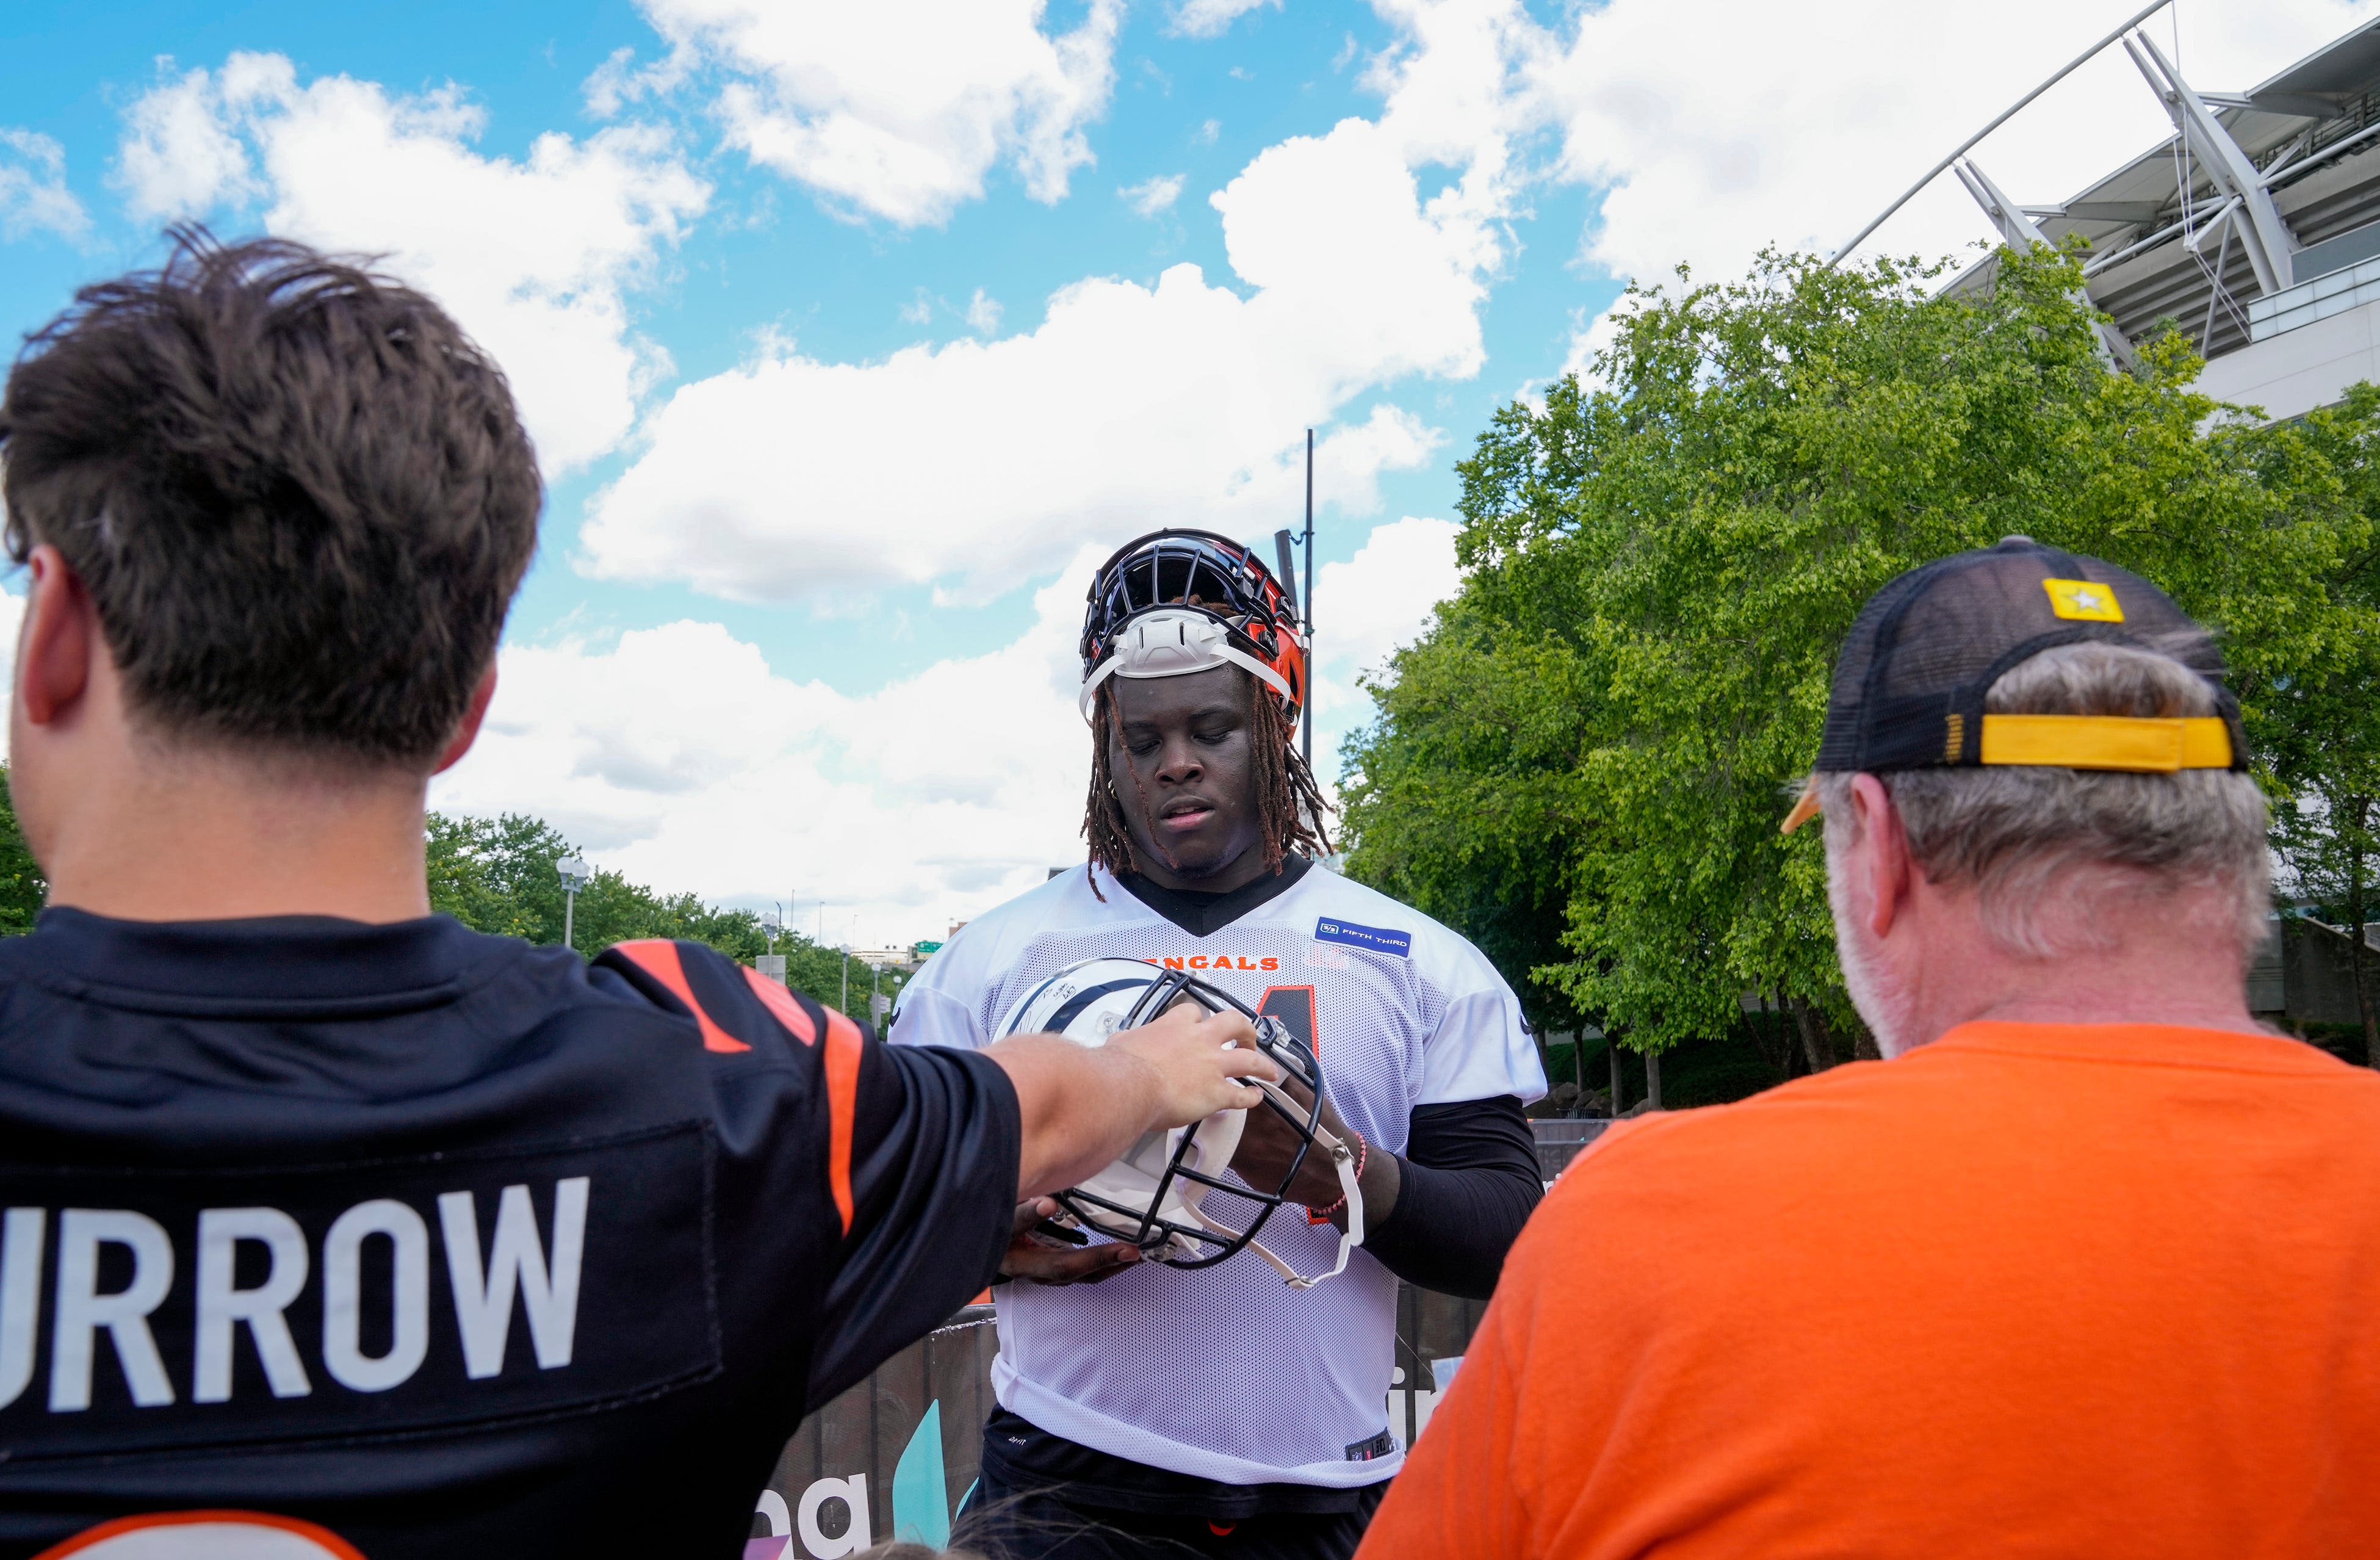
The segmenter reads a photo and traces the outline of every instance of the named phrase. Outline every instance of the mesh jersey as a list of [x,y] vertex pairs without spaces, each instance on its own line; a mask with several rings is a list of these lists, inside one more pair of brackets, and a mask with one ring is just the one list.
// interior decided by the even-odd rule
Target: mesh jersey
[[473,933],[443,917],[377,927],[320,918],[145,926],[52,908],[32,935],[0,939],[0,1556],[26,1556],[126,1513],[237,1506],[322,1525],[374,1560],[468,1554],[735,1554],[768,1472],[801,1414],[949,1316],[991,1277],[1010,1234],[1019,1141],[1014,1091],[990,1058],[900,1052],[698,944],[623,944],[589,966],[566,951]]
[[[1120,957],[1181,964],[1315,1042],[1336,1110],[1376,1148],[1402,1151],[1413,1106],[1514,1095],[1531,1101],[1545,1093],[1544,1075],[1511,991],[1486,958],[1457,934],[1395,901],[1336,874],[1318,870],[1208,935],[1190,935],[1100,872],[1101,904],[1079,871],[1065,873],[971,922],[929,960],[903,993],[890,1036],[895,1043],[973,1047],[989,1043],[1015,996],[1057,969],[1091,957]],[[1382,1450],[1393,1352],[1394,1276],[1360,1249],[1344,1274],[1307,1292],[1293,1291],[1253,1255],[1192,1273],[1149,1262],[1092,1286],[1008,1285],[997,1292],[1001,1352],[993,1376],[1000,1403],[1047,1430],[1115,1456],[1219,1481],[1355,1487],[1391,1476],[1402,1454]],[[1265,1225],[1264,1243],[1303,1274],[1330,1271],[1338,1234],[1291,1207]]]

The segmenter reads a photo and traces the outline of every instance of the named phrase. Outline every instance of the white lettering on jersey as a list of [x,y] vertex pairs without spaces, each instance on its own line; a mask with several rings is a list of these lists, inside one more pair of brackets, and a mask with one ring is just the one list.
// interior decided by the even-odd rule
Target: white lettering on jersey
[[534,1352],[541,1370],[567,1366],[572,1353],[588,1197],[588,1176],[563,1179],[556,1184],[552,1264],[550,1272],[539,1238],[528,1187],[517,1184],[503,1189],[493,1242],[483,1278],[474,1197],[468,1192],[442,1193],[438,1200],[450,1280],[469,1377],[492,1377],[502,1371],[516,1286],[528,1311]]
[[[331,1226],[323,1241],[324,1310],[322,1356],[325,1368],[340,1383],[358,1392],[383,1392],[411,1378],[424,1361],[429,1348],[429,1237],[425,1221],[405,1202],[382,1199],[360,1203],[344,1213]],[[388,1353],[376,1359],[361,1351],[361,1250],[364,1240],[375,1235],[388,1238],[393,1248],[391,1313],[393,1335]]]
[[[308,1395],[312,1389],[283,1313],[304,1287],[310,1269],[305,1233],[289,1214],[271,1207],[204,1209],[199,1219],[193,1392],[194,1402],[225,1402],[231,1397],[234,1330],[237,1323],[247,1323],[273,1395],[283,1398]],[[252,1289],[236,1288],[237,1247],[243,1239],[264,1245],[271,1260],[263,1283]]]
[[[334,1381],[355,1392],[384,1392],[414,1378],[430,1355],[431,1231],[421,1213],[400,1200],[373,1199],[346,1209],[325,1231],[318,1262],[299,1222],[280,1209],[255,1206],[198,1209],[191,1261],[192,1403],[224,1403],[234,1397],[240,1328],[246,1328],[274,1398],[309,1397],[315,1386],[285,1314],[319,1273],[322,1305],[321,1364]],[[151,1320],[172,1294],[178,1263],[173,1236],[152,1216],[134,1210],[69,1208],[58,1211],[47,1407],[58,1414],[91,1409],[100,1332],[106,1332],[133,1405],[146,1408],[177,1402]],[[516,1298],[526,1315],[538,1369],[566,1368],[574,1356],[591,1182],[581,1175],[554,1182],[550,1262],[528,1185],[505,1186],[499,1197],[492,1240],[483,1258],[474,1194],[457,1190],[436,1198],[467,1376],[477,1381],[502,1373]],[[50,1209],[14,1206],[0,1213],[0,1410],[20,1399],[40,1366],[42,1285]],[[364,1295],[365,1243],[377,1237],[390,1242],[387,1352],[364,1353],[365,1317],[383,1315],[379,1295]],[[261,1281],[243,1288],[238,1279],[241,1244],[261,1245],[266,1261]],[[109,1245],[130,1259],[122,1287],[101,1291],[126,1264],[103,1259]]]
[[[149,1216],[131,1211],[71,1209],[61,1211],[49,1407],[52,1412],[80,1411],[91,1407],[95,1332],[107,1329],[134,1402],[143,1408],[172,1404],[176,1397],[146,1317],[164,1301],[171,1288],[175,1266],[173,1246],[164,1229]],[[131,1253],[134,1270],[126,1289],[105,1295],[98,1294],[99,1249],[102,1244],[121,1245]]]
[[40,1289],[47,1210],[37,1208],[9,1208],[0,1223],[0,1408],[14,1403],[30,1382],[35,1363]]

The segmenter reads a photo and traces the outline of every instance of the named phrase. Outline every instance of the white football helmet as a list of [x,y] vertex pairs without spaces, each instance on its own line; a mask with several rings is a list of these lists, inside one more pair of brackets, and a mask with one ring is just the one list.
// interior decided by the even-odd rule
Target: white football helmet
[[[1258,1047],[1311,1094],[1311,1105],[1302,1105],[1280,1086],[1251,1079],[1265,1094],[1264,1104],[1295,1127],[1303,1140],[1278,1188],[1254,1188],[1228,1170],[1245,1128],[1245,1110],[1225,1110],[1190,1127],[1148,1132],[1121,1157],[1087,1181],[1056,1194],[1063,1224],[1137,1244],[1148,1254],[1181,1268],[1207,1268],[1251,1248],[1295,1287],[1306,1288],[1343,1271],[1366,1232],[1352,1151],[1321,1125],[1326,1085],[1315,1054],[1280,1024],[1187,972],[1125,958],[1094,958],[1065,968],[1027,991],[1013,1005],[999,1030],[1001,1037],[1048,1031],[1094,1048],[1118,1030],[1146,1024],[1185,998],[1213,1013],[1235,1009],[1256,1025]],[[1349,1218],[1331,1273],[1312,1277],[1301,1275],[1255,1239],[1266,1219],[1283,1202],[1307,1152],[1318,1150],[1333,1160]],[[1250,1204],[1243,1230],[1215,1216],[1218,1210],[1239,1216],[1236,1203],[1209,1206],[1218,1196]]]

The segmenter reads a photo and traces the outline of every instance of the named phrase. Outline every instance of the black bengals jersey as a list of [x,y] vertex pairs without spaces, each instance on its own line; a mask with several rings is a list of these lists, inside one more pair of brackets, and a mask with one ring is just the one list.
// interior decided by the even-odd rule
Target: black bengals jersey
[[318,918],[142,925],[54,908],[31,935],[0,941],[0,1556],[29,1556],[112,1518],[199,1508],[243,1508],[371,1559],[537,1554],[737,1554],[765,1478],[800,1416],[962,1306],[995,1275],[1015,1200],[1020,1129],[1015,1093],[1000,1066],[970,1053],[880,1046],[853,1023],[692,943],[623,944],[595,960],[470,932],[444,917],[382,926]]

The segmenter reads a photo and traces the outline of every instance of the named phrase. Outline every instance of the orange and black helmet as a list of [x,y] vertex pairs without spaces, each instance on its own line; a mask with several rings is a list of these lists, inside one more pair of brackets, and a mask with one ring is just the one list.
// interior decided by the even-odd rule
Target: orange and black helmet
[[1307,688],[1306,646],[1289,593],[1250,549],[1221,535],[1195,530],[1166,530],[1144,535],[1118,549],[1101,565],[1089,589],[1080,650],[1085,678],[1079,702],[1087,717],[1098,686],[1111,676],[1139,678],[1182,675],[1236,664],[1269,688],[1293,725],[1302,713]]

